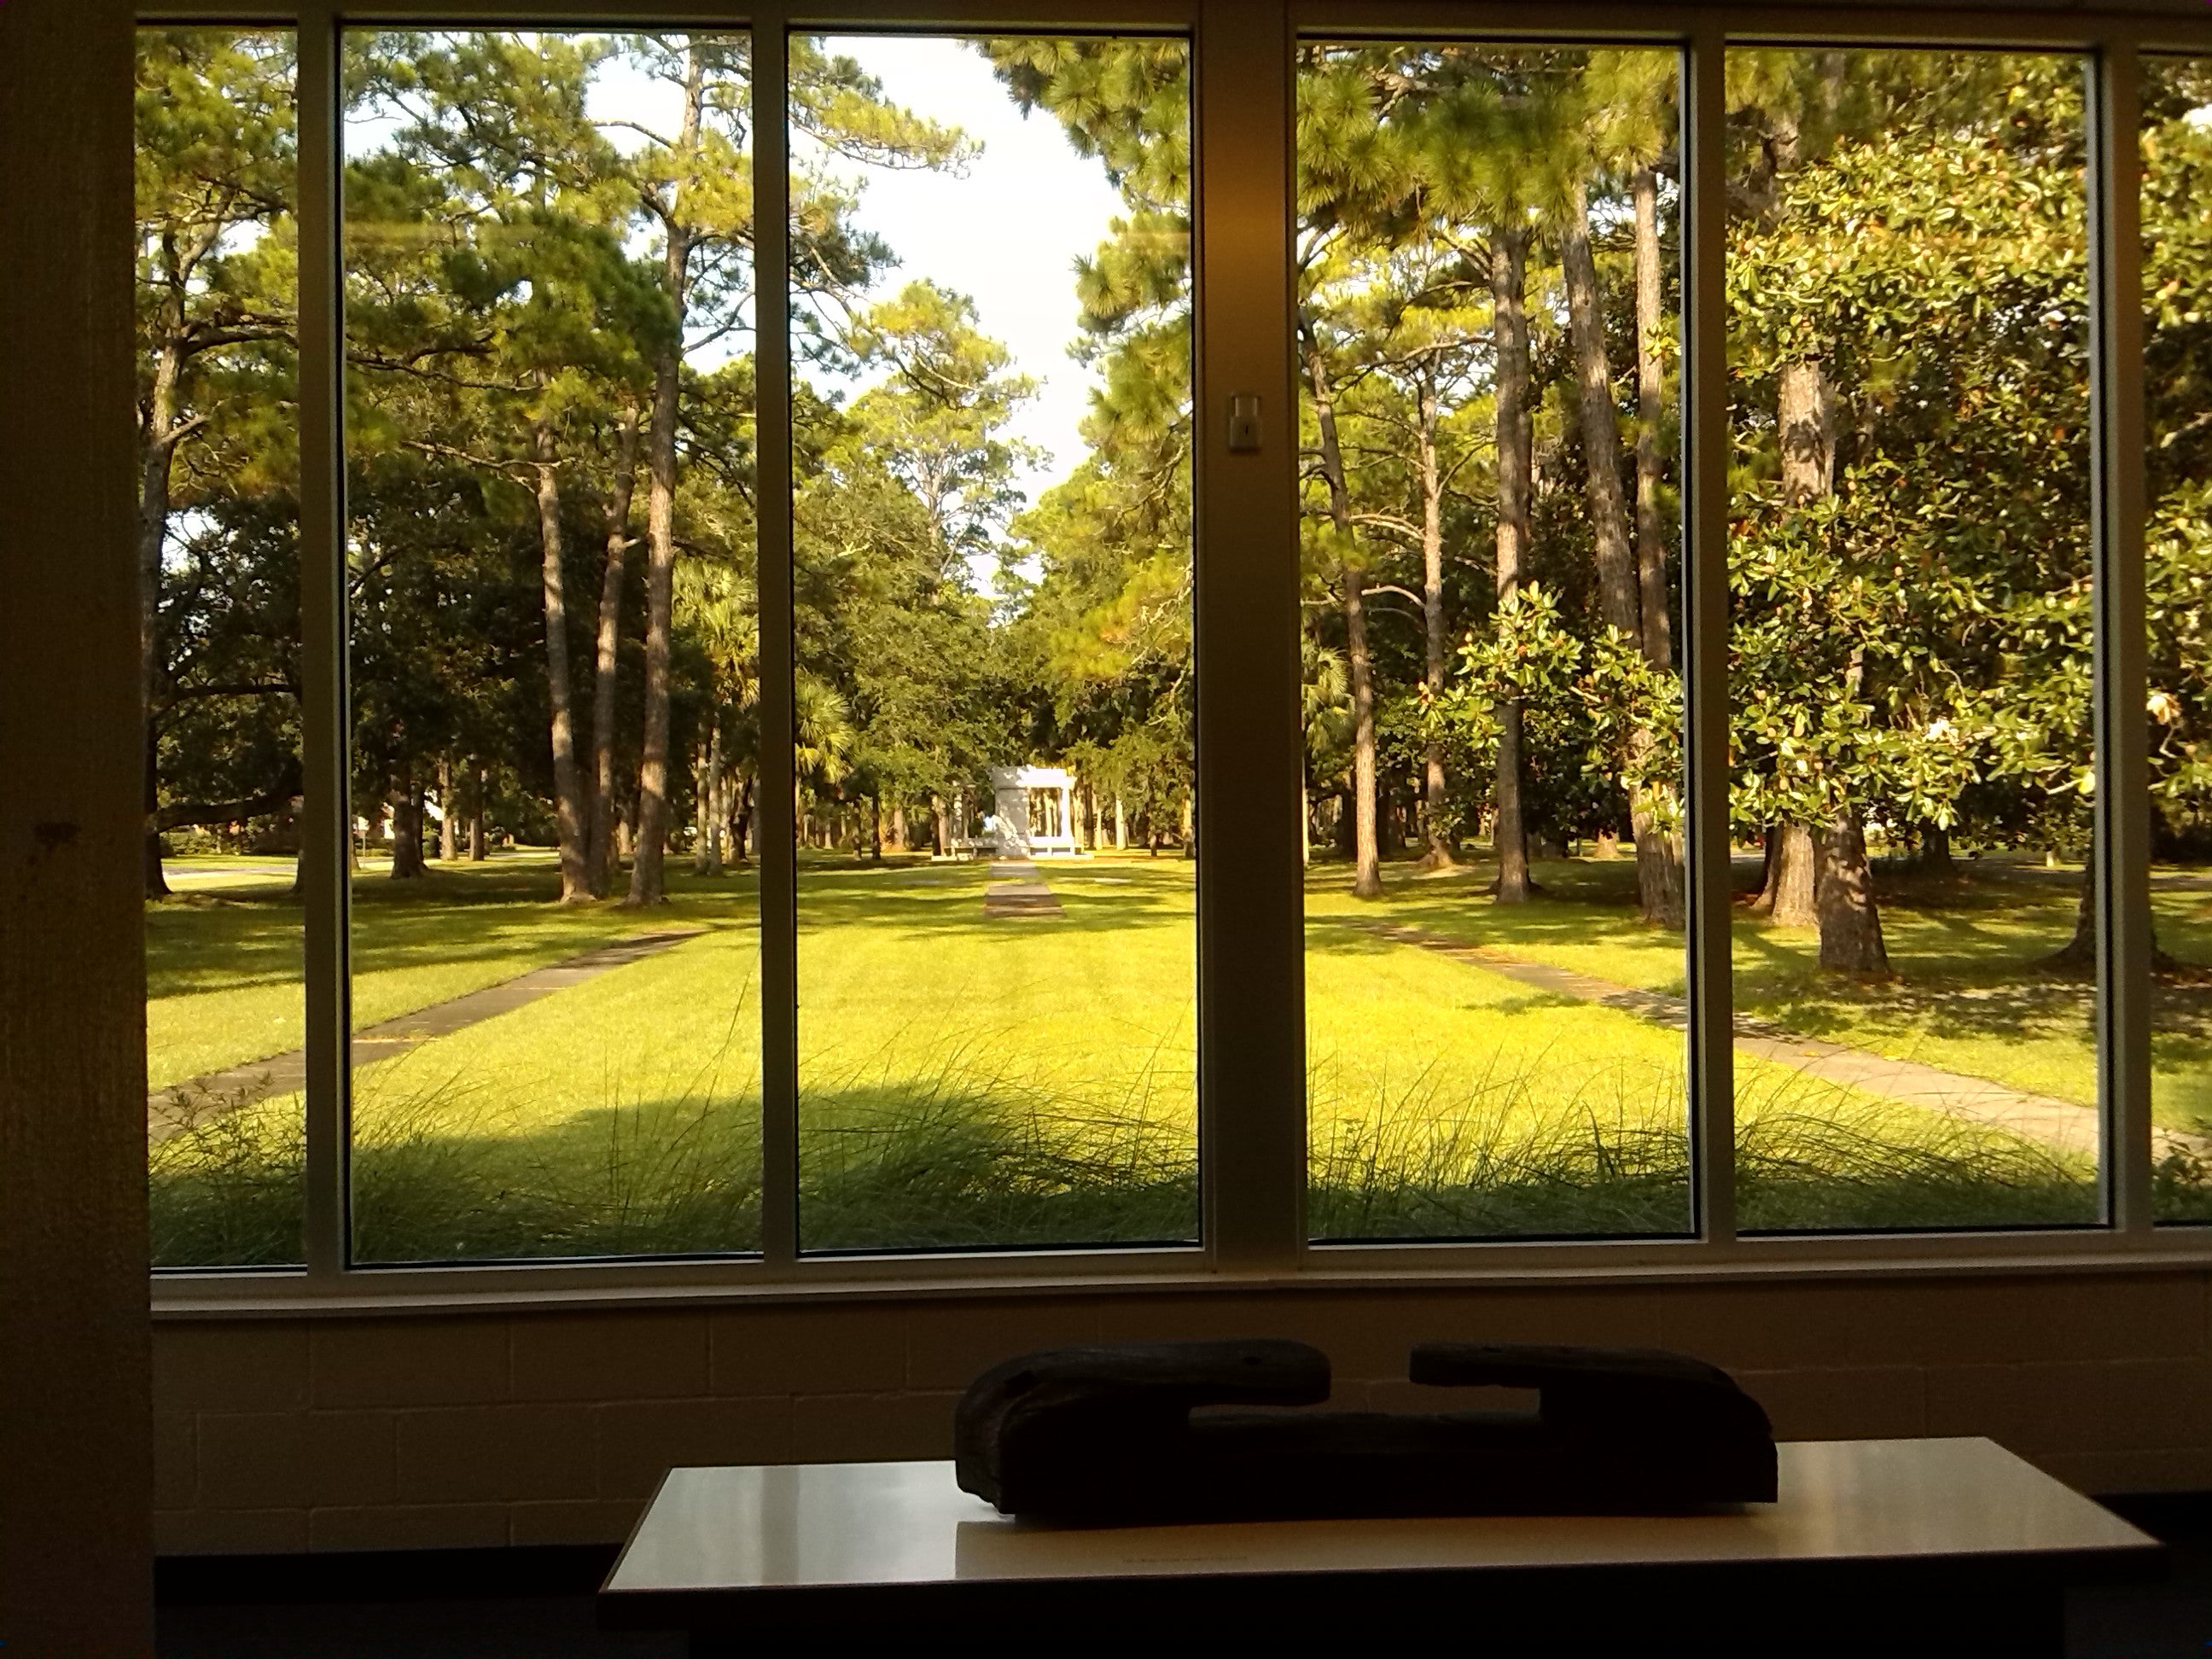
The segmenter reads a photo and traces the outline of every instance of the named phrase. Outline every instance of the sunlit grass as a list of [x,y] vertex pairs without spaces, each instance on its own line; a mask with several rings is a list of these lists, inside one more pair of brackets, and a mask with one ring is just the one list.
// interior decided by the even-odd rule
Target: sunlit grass
[[[2045,960],[2067,943],[2073,928],[2080,870],[1994,857],[1960,862],[1960,879],[1931,884],[1885,872],[1880,877],[1884,933],[1895,979],[1862,985],[1819,969],[1817,930],[1778,927],[1740,913],[1731,939],[1737,1009],[1795,1032],[2088,1106],[2097,1098],[2094,988],[2086,976],[2053,972]],[[1308,878],[1308,916],[1398,921],[1458,944],[1492,947],[1512,957],[1559,966],[1632,988],[1680,996],[1684,984],[1681,938],[1638,924],[1633,910],[1635,864],[1626,859],[1541,861],[1534,868],[1545,893],[1528,906],[1497,906],[1485,892],[1495,867],[1479,859],[1445,876],[1422,875],[1410,864],[1385,865],[1383,899],[1364,904],[1350,896],[1342,864],[1318,864]],[[2172,1127],[2212,1129],[2212,984],[2162,983],[2154,993],[2153,1064],[2158,1120]],[[2172,873],[2153,894],[2160,945],[2184,961],[2212,967],[2212,885]],[[1739,885],[1756,885],[1757,861],[1738,860]]]
[[[800,882],[801,1218],[807,1249],[1172,1241],[1195,1229],[1192,865],[1132,855],[1046,866],[1061,915],[985,916],[985,866],[810,860]],[[362,1024],[496,981],[625,933],[690,924],[700,937],[356,1073],[354,1165],[357,1255],[372,1261],[752,1249],[759,1224],[758,948],[750,873],[699,879],[672,860],[672,904],[652,912],[553,907],[544,863],[440,867],[422,884],[357,883],[357,1006]],[[1690,1223],[1680,1034],[1623,1012],[1557,996],[1357,926],[1380,919],[1638,988],[1680,993],[1680,941],[1635,922],[1630,860],[1539,866],[1545,896],[1519,910],[1489,902],[1481,866],[1435,878],[1394,864],[1380,903],[1350,900],[1341,866],[1317,866],[1310,880],[1308,1042],[1315,1231],[1337,1237],[1681,1232]],[[2085,986],[2035,966],[2070,923],[2071,887],[2063,873],[1992,876],[1887,905],[1896,983],[1852,988],[1813,970],[1811,939],[1747,922],[1736,940],[1743,1001],[1799,1030],[2061,1094],[2068,1066],[2089,1066]],[[1978,1225],[2087,1219],[2088,1169],[2033,1143],[1739,1057],[1740,1220],[1747,1227]],[[290,1259],[298,1254],[297,1097],[204,1117],[155,1153],[161,1254],[169,1262]],[[268,1008],[272,962],[297,949],[298,912],[278,887],[242,902],[156,905],[155,1074],[191,1076]],[[2199,895],[2160,895],[2161,943],[2189,949],[2209,933]],[[2161,1179],[2185,1210],[2195,1176],[2169,1170]],[[1958,994],[1978,983],[2011,988],[2009,1002]]]
[[[548,859],[509,856],[479,864],[438,865],[420,882],[394,883],[372,868],[355,880],[352,996],[356,1027],[368,1025],[500,982],[628,933],[662,925],[659,911],[647,918],[609,905],[567,909],[544,902],[558,884]],[[303,1042],[302,911],[288,879],[228,877],[218,888],[180,884],[175,896],[147,905],[148,1051],[149,1090],[295,1049]],[[237,864],[268,866],[272,860],[244,859]]]

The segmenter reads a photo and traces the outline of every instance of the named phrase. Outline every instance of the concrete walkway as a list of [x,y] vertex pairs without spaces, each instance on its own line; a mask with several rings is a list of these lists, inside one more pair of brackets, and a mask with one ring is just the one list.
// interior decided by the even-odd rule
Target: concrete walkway
[[[504,981],[362,1029],[352,1039],[352,1064],[356,1069],[400,1057],[422,1043],[505,1013],[701,935],[708,930],[690,926],[628,936]],[[305,1050],[296,1049],[160,1088],[148,1095],[149,1138],[157,1144],[198,1121],[305,1086]]]
[[1063,908],[1031,860],[994,861],[988,869],[991,880],[985,890],[982,912],[987,919],[1018,915],[1063,915]]
[[[1738,1014],[1734,1020],[1735,1052],[1835,1085],[2003,1130],[2073,1154],[2095,1158],[2100,1146],[2100,1115],[2094,1109],[2062,1099],[2017,1091],[1994,1082],[1793,1033],[1757,1017]],[[1489,946],[1466,945],[1403,925],[1352,921],[1352,927],[1391,941],[1426,949],[1551,994],[1611,1007],[1653,1024],[1686,1030],[1687,1007],[1680,997],[1632,988],[1559,967],[1518,959]],[[2212,1139],[2158,1127],[2153,1131],[2154,1156],[2180,1150],[2200,1155],[2212,1150]]]

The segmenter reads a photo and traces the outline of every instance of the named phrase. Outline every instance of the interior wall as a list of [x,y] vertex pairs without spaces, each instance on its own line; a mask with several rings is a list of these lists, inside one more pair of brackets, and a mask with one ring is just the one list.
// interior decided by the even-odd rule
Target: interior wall
[[131,15],[119,5],[21,0],[0,6],[0,1637],[7,1654],[84,1658],[150,1651],[149,1468],[142,930],[131,347]]
[[2212,1488],[2212,1348],[2208,1348],[2208,1274],[2194,1273],[1528,1290],[1143,1291],[922,1300],[372,1317],[357,1315],[165,1322],[155,1330],[158,1540],[164,1553],[277,1552],[618,1541],[664,1469],[675,1465],[947,1457],[958,1391],[988,1364],[1029,1349],[1095,1340],[1284,1334],[1317,1343],[1332,1357],[1337,1404],[1400,1409],[1439,1398],[1403,1381],[1411,1343],[1443,1339],[1668,1346],[1729,1367],[1765,1407],[1784,1439],[1987,1435],[2083,1490],[2108,1492]]

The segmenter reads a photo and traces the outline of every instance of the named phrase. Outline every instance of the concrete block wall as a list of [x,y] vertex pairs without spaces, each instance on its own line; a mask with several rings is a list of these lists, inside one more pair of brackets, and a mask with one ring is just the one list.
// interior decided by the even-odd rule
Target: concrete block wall
[[663,1469],[679,1464],[919,1458],[948,1455],[953,1401],[975,1372],[1014,1352],[1078,1340],[1268,1334],[1310,1340],[1332,1356],[1340,1403],[1405,1406],[1407,1349],[1419,1339],[1548,1340],[1674,1346],[1729,1367],[1765,1406],[1784,1439],[1986,1434],[2084,1490],[2106,1492],[2212,1489],[2212,1274],[2195,1272],[1529,1289],[1147,1290],[768,1304],[163,1321],[155,1330],[158,1545],[165,1553],[293,1552],[614,1541],[622,1538]]

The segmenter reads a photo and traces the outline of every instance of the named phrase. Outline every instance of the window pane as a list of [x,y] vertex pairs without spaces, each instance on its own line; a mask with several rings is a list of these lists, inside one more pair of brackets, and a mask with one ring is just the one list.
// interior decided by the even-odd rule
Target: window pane
[[353,751],[354,1252],[374,1261],[755,1249],[760,1170],[757,896],[749,851],[757,780],[748,61],[743,37],[391,33],[347,36],[344,213]]
[[2142,197],[2149,517],[2147,550],[2153,917],[2156,951],[2152,992],[2154,1147],[2158,1214],[2166,1220],[2212,1220],[2212,58],[2147,58],[2142,91]]
[[1679,1233],[1690,1224],[1683,1021],[1678,445],[1679,181],[1674,52],[1390,43],[1305,46],[1298,75],[1297,363],[1301,386],[1310,1228],[1321,1238]]
[[2087,1222],[2098,1212],[2094,952],[2078,926],[2090,833],[2092,673],[2082,63],[2065,55],[1801,50],[1730,56],[1731,663],[1739,1224],[1749,1231]]
[[1194,870],[1191,749],[1188,50],[1172,40],[799,37],[792,40],[794,399],[801,1242],[809,1250],[1188,1240],[1196,1233]]
[[162,1267],[296,1263],[301,1255],[302,911],[295,884],[301,812],[295,353],[295,59],[291,34],[218,28],[142,30],[137,59],[137,234],[140,568],[148,623],[144,634],[149,1136],[154,1261]]

